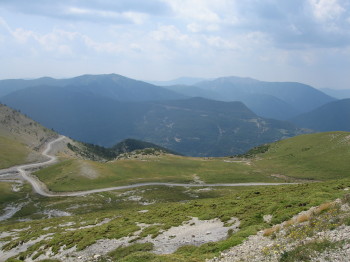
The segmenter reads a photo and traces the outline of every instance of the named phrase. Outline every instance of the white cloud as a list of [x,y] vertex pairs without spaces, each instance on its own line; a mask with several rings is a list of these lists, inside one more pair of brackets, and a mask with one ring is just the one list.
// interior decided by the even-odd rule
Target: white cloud
[[[215,23],[220,21],[219,15],[211,8],[212,4],[209,4],[214,1],[200,0],[189,0],[185,1],[179,0],[168,0],[168,2],[173,9],[175,15],[184,19],[192,20],[203,22]],[[221,1],[215,1],[216,4],[217,5]]]
[[233,41],[232,40],[228,40],[218,36],[208,36],[206,40],[210,47],[216,48],[222,50],[235,50],[240,49],[239,45]]
[[2,0],[0,3],[0,7],[14,11],[30,15],[39,16],[65,20],[84,21],[88,21],[92,23],[101,23],[115,24],[134,23],[139,24],[143,22],[145,18],[151,15],[160,15],[170,13],[169,5],[161,0],[149,0],[145,1],[133,0],[120,0],[116,1],[112,0],[91,0],[87,1],[65,0],[56,1],[38,0],[33,1],[21,0]]
[[[22,72],[27,72],[23,65],[33,63],[32,72],[36,66],[43,69],[41,61],[45,61],[47,65],[55,64],[59,60],[62,64],[62,71],[70,69],[69,74],[73,75],[88,68],[90,73],[99,72],[104,70],[147,79],[161,77],[162,72],[168,77],[194,74],[198,76],[209,75],[237,74],[256,77],[268,75],[279,77],[296,76],[301,74],[306,76],[311,67],[320,69],[320,74],[326,70],[328,60],[333,62],[332,67],[342,71],[349,67],[350,29],[350,0],[214,0],[117,0],[95,0],[87,1],[65,0],[58,1],[40,0],[0,0],[0,49],[2,64],[11,65],[1,71],[13,74],[22,67]],[[334,61],[338,61],[343,70]]]
[[309,0],[310,4],[312,8],[313,14],[315,18],[321,21],[327,21],[336,19],[343,14],[346,10],[338,1],[339,0]]
[[163,41],[176,40],[184,41],[188,40],[188,36],[184,34],[183,34],[173,25],[166,25],[168,26],[162,25],[155,31],[154,31],[151,33],[155,40],[159,41]]
[[191,32],[195,33],[206,32],[212,32],[219,31],[220,29],[220,28],[217,24],[213,24],[205,25],[198,23],[191,23],[187,25],[187,29]]
[[[55,55],[72,55],[76,56],[86,51],[83,50],[89,49],[95,52],[102,53],[117,54],[123,51],[123,48],[119,45],[110,41],[102,42],[96,41],[86,35],[76,32],[67,31],[59,29],[55,29],[48,33],[41,34],[30,30],[26,30],[22,28],[17,28],[14,30],[7,26],[10,34],[15,42],[25,48],[31,49],[33,53],[40,54],[42,49],[43,51],[55,53]],[[2,24],[6,24],[3,19]],[[36,48],[37,52],[33,52]]]

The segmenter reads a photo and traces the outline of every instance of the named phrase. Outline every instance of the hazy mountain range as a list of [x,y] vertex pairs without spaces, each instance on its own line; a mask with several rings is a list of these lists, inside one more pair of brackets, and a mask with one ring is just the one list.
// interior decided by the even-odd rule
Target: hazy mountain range
[[[198,82],[190,86],[181,85],[162,87],[114,74],[109,75],[86,75],[68,79],[43,78],[32,80],[0,80],[0,101],[24,113],[47,127],[78,140],[110,147],[127,138],[134,138],[157,144],[185,155],[202,156],[219,156],[241,153],[254,146],[303,133],[308,131],[299,127],[306,127],[318,130],[297,120],[297,115],[306,113],[332,102],[337,104],[337,100],[312,87],[298,83],[263,82],[249,78],[228,77]],[[291,119],[294,124],[282,120]]]
[[322,88],[324,89],[319,89],[323,92],[328,95],[338,99],[343,99],[350,98],[350,89],[337,89],[339,90],[327,88]]
[[302,114],[290,120],[298,126],[306,127],[318,131],[337,131],[341,130],[350,131],[350,99],[345,99],[341,100],[338,100],[322,106],[310,112]]
[[294,82],[265,82],[256,80],[251,78],[229,77],[223,77],[212,80],[199,82],[192,86],[170,86],[169,89],[188,96],[199,96],[211,99],[223,101],[241,101],[257,114],[264,117],[285,120],[295,116],[299,114],[307,112],[327,103],[335,100],[335,99],[310,86]]

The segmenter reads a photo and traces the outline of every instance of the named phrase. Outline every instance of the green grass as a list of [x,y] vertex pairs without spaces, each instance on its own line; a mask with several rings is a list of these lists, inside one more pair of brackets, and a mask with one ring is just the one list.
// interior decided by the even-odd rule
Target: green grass
[[262,160],[254,162],[257,168],[261,170],[265,173],[268,172],[271,174],[280,174],[296,178],[315,180],[339,179],[349,177],[350,141],[350,132],[328,132],[323,133],[304,135],[280,141],[271,145],[268,151],[264,154],[258,155]]
[[7,203],[8,202],[12,202],[16,200],[18,200],[18,193],[12,191],[12,185],[9,183],[4,182],[0,182],[0,193],[1,191],[0,198],[0,203],[3,204]]
[[[224,158],[211,159],[180,157],[182,156],[165,155],[158,158],[150,159],[146,161],[136,160],[121,160],[105,163],[77,160],[65,160],[53,166],[41,170],[35,173],[52,191],[67,191],[84,190],[147,182],[173,182],[186,183],[193,182],[194,175],[198,176],[201,180],[207,183],[215,183],[219,182],[224,183],[261,182],[274,182],[277,180],[257,172],[245,163],[234,163],[224,162]],[[94,178],[85,177],[81,169],[81,165],[87,165],[99,175]]]
[[[0,182],[0,193],[1,191],[0,198],[0,209],[1,210],[3,210],[7,205],[11,203],[12,204],[17,203],[25,198],[27,193],[30,192],[31,188],[29,185],[24,185],[24,188],[19,192],[15,192],[12,190],[12,186],[10,183],[4,182]],[[0,216],[2,212],[0,211]]]
[[30,151],[25,145],[13,139],[6,137],[0,135],[0,169],[7,168],[16,165],[26,163],[27,157],[29,155]]
[[108,254],[111,257],[116,261],[118,261],[128,256],[133,253],[138,252],[144,252],[151,251],[153,248],[153,244],[151,243],[138,243],[125,247],[120,247],[113,251]]

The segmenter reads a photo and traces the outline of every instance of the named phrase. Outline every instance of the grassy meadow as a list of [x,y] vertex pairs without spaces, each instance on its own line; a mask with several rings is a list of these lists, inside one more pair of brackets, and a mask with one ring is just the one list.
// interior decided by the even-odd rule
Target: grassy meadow
[[15,140],[8,137],[5,137],[0,135],[0,169],[7,168],[15,165],[22,164],[27,162],[27,158],[30,152],[30,150],[23,144]]
[[278,179],[257,172],[246,163],[242,162],[232,162],[233,160],[229,158],[216,158],[210,159],[185,157],[170,155],[163,155],[156,158],[145,159],[141,160],[136,159],[124,160],[120,160],[104,163],[70,159],[39,171],[34,174],[48,186],[51,191],[67,191],[84,190],[147,182],[173,182],[186,183],[193,182],[197,178],[206,183],[215,183],[219,182],[224,183],[261,182],[276,182]]
[[271,145],[267,152],[258,156],[259,160],[254,162],[256,167],[264,173],[269,172],[273,174],[280,174],[295,178],[314,180],[319,180],[338,179],[350,177],[350,166],[349,162],[350,156],[350,132],[328,132],[322,133],[304,135],[280,141]]
[[59,163],[34,173],[53,191],[76,191],[147,182],[167,182],[192,183],[198,180],[207,183],[233,183],[256,182],[282,182],[300,179],[320,181],[324,180],[345,178],[350,177],[348,160],[350,156],[350,132],[331,132],[299,136],[271,144],[265,153],[258,154],[249,159],[236,158],[198,158],[169,155],[163,155],[152,158],[143,158],[142,155],[135,159],[128,159],[113,161],[105,163],[73,159],[64,159]]

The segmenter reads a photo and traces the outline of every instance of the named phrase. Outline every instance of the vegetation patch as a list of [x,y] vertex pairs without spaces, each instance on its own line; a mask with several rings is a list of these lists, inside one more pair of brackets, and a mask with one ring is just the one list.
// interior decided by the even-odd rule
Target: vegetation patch
[[119,261],[136,252],[147,252],[152,250],[153,248],[153,244],[151,243],[138,243],[125,247],[119,247],[115,250],[109,253],[108,255],[114,259],[114,261]]
[[6,137],[0,135],[0,169],[8,168],[9,167],[20,164],[23,164],[27,162],[27,158],[30,152],[30,150],[24,144],[19,142],[14,139],[13,139]]
[[294,137],[271,144],[269,150],[262,154],[258,155],[260,160],[255,160],[254,165],[264,173],[279,174],[298,179],[321,180],[341,179],[349,176],[348,167],[348,160],[350,157],[349,142],[347,138],[350,134],[349,132],[327,132],[325,133],[311,134]]
[[[112,192],[84,197],[55,199],[41,199],[42,203],[51,208],[66,208],[78,204],[83,205],[88,203],[96,205],[92,213],[90,208],[80,208],[75,216],[23,222],[14,222],[0,227],[0,231],[5,232],[17,228],[24,230],[16,233],[17,239],[7,239],[8,243],[2,249],[9,250],[32,239],[36,239],[41,236],[52,233],[51,239],[45,239],[18,256],[31,257],[40,247],[51,248],[55,254],[63,247],[68,248],[76,246],[78,250],[82,250],[100,239],[125,237],[139,230],[138,223],[143,223],[151,225],[158,225],[147,230],[147,234],[157,235],[163,230],[178,226],[192,217],[197,217],[202,220],[207,220],[218,218],[223,222],[227,221],[232,217],[237,217],[241,222],[239,231],[218,242],[205,244],[198,247],[183,247],[179,249],[172,255],[160,256],[139,251],[128,255],[125,259],[137,256],[147,257],[153,261],[168,261],[163,258],[170,259],[169,261],[200,261],[215,256],[222,251],[243,242],[247,237],[268,226],[262,217],[266,214],[273,214],[271,224],[278,224],[291,218],[296,214],[311,207],[333,200],[344,195],[344,189],[350,185],[348,180],[323,183],[306,184],[274,187],[265,187],[225,189],[225,193],[223,197],[218,196],[181,202],[160,202],[147,206],[148,213],[139,212],[145,206],[118,201],[122,196]],[[309,232],[304,229],[299,230],[291,228],[290,235],[294,232]],[[326,216],[333,208],[320,212],[321,216]],[[106,224],[97,225],[107,218],[111,219]],[[62,224],[69,224],[70,231],[66,231],[67,227],[61,227]],[[85,227],[90,224],[94,227]],[[142,196],[147,200],[147,195]],[[170,193],[176,195],[176,191]]]

